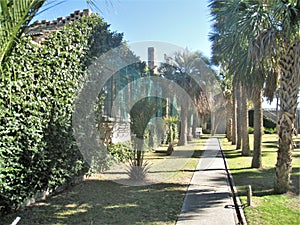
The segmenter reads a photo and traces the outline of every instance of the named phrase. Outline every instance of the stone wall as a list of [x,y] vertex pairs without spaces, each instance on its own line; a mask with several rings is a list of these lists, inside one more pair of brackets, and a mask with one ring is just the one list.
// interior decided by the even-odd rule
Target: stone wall
[[63,17],[58,17],[57,19],[50,21],[48,20],[36,21],[30,25],[26,28],[25,33],[26,36],[34,36],[33,40],[38,43],[39,43],[43,42],[45,38],[50,32],[55,31],[61,29],[64,25],[69,23],[73,21],[79,20],[84,16],[88,16],[92,15],[92,11],[89,9],[84,9],[83,11],[79,10],[75,11],[65,18]]
[[30,35],[31,34],[39,33],[41,32],[57,30],[64,25],[76,20],[80,20],[83,16],[89,16],[92,14],[91,10],[87,9],[82,10],[84,11],[77,10],[75,11],[65,18],[63,17],[58,17],[57,19],[50,21],[48,20],[36,21],[29,26],[26,30],[25,33]]

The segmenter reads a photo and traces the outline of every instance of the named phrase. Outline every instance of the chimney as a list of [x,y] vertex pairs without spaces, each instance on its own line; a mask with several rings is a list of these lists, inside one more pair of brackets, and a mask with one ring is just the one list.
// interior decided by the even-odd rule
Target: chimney
[[148,65],[150,69],[155,69],[155,65],[156,67],[155,63],[156,59],[155,58],[155,48],[153,47],[148,47]]

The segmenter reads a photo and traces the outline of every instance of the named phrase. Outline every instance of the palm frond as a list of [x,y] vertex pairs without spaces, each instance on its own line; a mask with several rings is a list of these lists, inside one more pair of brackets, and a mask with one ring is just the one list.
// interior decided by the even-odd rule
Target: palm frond
[[270,28],[272,29],[266,29],[260,33],[257,37],[250,42],[248,50],[249,58],[258,62],[262,62],[262,60],[266,57],[271,58],[269,57],[274,57],[278,51],[278,46],[277,41],[278,33],[276,29]]
[[[40,9],[47,0],[0,0],[0,44],[1,48],[0,53],[0,65],[2,65],[5,60],[6,56],[8,56],[14,47],[16,42],[20,37],[31,20],[38,12],[41,13],[65,1],[66,0],[53,0],[48,2],[46,8],[39,12]],[[95,0],[85,0],[90,7],[101,11],[98,7]]]
[[11,51],[14,45],[16,40],[20,37],[24,30],[27,25],[43,4],[46,0],[1,0],[0,11],[0,44],[1,48],[0,55],[0,62],[1,66],[5,58]]

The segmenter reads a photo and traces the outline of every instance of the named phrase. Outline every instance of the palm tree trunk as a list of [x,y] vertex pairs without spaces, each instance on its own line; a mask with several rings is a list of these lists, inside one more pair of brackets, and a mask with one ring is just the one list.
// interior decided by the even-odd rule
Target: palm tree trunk
[[191,122],[192,113],[189,109],[188,111],[187,126],[187,139],[188,141],[192,141],[193,136],[192,133],[192,120]]
[[180,116],[181,120],[180,129],[180,137],[178,142],[178,146],[183,146],[187,145],[187,124],[188,126],[187,122],[188,108],[186,103],[182,103],[181,106],[181,111]]
[[247,103],[248,99],[247,98],[247,94],[245,85],[242,85],[241,97],[242,103],[242,107],[241,111],[242,115],[241,120],[242,138],[242,155],[245,156],[249,156],[250,154],[249,140],[248,123],[248,108]]
[[226,96],[226,136],[228,140],[228,141],[232,141],[232,101],[231,96]]
[[252,162],[251,167],[254,168],[261,168],[262,166],[262,158],[261,154],[262,150],[262,145],[263,125],[263,121],[262,102],[262,89],[261,89],[257,92],[257,96],[254,96],[253,100],[254,102],[254,145]]
[[241,94],[241,90],[240,83],[238,83],[236,89],[237,108],[237,136],[236,149],[241,149],[242,135],[242,107]]
[[144,140],[142,136],[140,136],[135,139],[134,156],[134,165],[137,166],[142,166],[143,164],[143,160],[144,152],[143,147],[144,149]]
[[192,134],[195,139],[197,137],[196,130],[196,129],[198,125],[198,113],[196,112],[195,111],[193,115],[193,119]]
[[211,113],[211,135],[214,136],[215,134],[215,113],[217,112],[213,111]]
[[291,46],[286,53],[284,57],[280,60],[281,76],[280,88],[278,93],[280,101],[280,108],[278,126],[278,136],[279,134],[277,161],[276,165],[275,176],[274,189],[276,193],[285,193],[289,190],[290,178],[290,173],[292,170],[292,155],[293,143],[292,139],[294,132],[294,125],[297,105],[299,82],[299,76],[298,72],[300,71],[299,64],[295,61],[300,59],[295,56],[295,51],[297,46]]
[[236,95],[236,87],[233,83],[232,92],[232,145],[236,145],[237,141],[237,112]]

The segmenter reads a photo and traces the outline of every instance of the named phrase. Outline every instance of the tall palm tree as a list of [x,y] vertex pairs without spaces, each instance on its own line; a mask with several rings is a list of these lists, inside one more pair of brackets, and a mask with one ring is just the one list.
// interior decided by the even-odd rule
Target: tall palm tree
[[[229,37],[236,40],[236,43],[244,43],[249,54],[245,57],[247,70],[251,72],[256,69],[258,65],[265,75],[268,75],[267,79],[276,79],[272,71],[279,69],[280,73],[280,87],[278,91],[278,95],[280,100],[280,113],[278,122],[279,126],[278,154],[276,166],[276,172],[274,188],[277,193],[283,193],[288,191],[289,187],[292,157],[291,157],[293,129],[296,111],[298,90],[300,80],[299,75],[300,67],[299,58],[300,46],[299,44],[300,0],[273,0],[265,1],[251,0],[237,1],[239,0],[223,1],[218,1],[212,1],[212,6],[216,7],[215,12],[220,13],[224,17],[220,17]],[[257,73],[244,73],[247,75],[254,75]],[[236,49],[235,45],[232,49]]]
[[[213,42],[213,58],[218,59],[227,65],[235,76],[234,75],[233,96],[233,105],[234,107],[232,111],[233,131],[233,135],[232,144],[236,144],[236,148],[238,149],[242,148],[242,153],[245,155],[249,155],[248,133],[247,112],[246,103],[241,111],[240,93],[244,93],[250,90],[255,93],[261,93],[264,80],[260,74],[256,73],[255,65],[249,61],[247,53],[249,44],[249,30],[243,31],[246,29],[252,28],[250,31],[252,36],[258,33],[258,28],[253,24],[260,24],[265,23],[265,17],[255,16],[260,15],[261,7],[248,7],[248,1],[239,1],[235,0],[229,1],[220,1],[211,1],[212,13],[216,20],[214,27],[215,33],[212,34],[211,39]],[[254,126],[255,128],[254,155],[261,154],[261,140],[262,130],[261,121],[262,115],[258,116],[255,116]],[[261,107],[261,99],[254,98],[257,102],[255,110],[255,114],[262,114]],[[246,84],[246,90],[243,92],[240,91],[240,83]],[[236,123],[245,124],[242,126],[237,126],[238,131],[235,133]],[[256,161],[260,158],[255,156],[252,160]],[[246,27],[244,24],[245,18],[248,23]],[[244,141],[242,146],[242,132]],[[259,164],[261,168],[261,164],[255,162],[253,165]],[[246,78],[251,75],[251,79]],[[236,100],[238,104],[235,103]]]
[[233,102],[232,119],[233,129],[233,137],[232,144],[236,144],[236,148],[239,149],[241,148],[241,138],[242,128],[246,131],[246,127],[239,126],[238,124],[245,118],[240,115],[241,111],[240,90],[240,81],[242,80],[241,75],[245,75],[247,72],[245,68],[246,67],[245,54],[242,53],[245,52],[244,42],[242,39],[239,43],[237,38],[233,37],[232,33],[231,28],[228,27],[231,20],[228,17],[229,10],[233,5],[233,1],[213,0],[210,4],[211,9],[211,13],[214,18],[213,32],[210,35],[210,39],[213,43],[212,48],[212,54],[213,52],[212,61],[216,64],[221,63],[223,67],[227,68],[227,73],[232,74],[233,80],[232,84]]
[[[285,1],[273,0],[262,4],[262,15],[265,15],[270,21],[269,26],[264,27],[253,40],[250,45],[251,55],[260,63],[262,67],[268,66],[266,71],[271,78],[276,79],[276,75],[271,71],[280,70],[280,78],[278,94],[280,103],[280,108],[278,122],[278,151],[275,176],[274,188],[276,193],[284,193],[289,190],[290,178],[290,173],[292,169],[292,155],[294,127],[298,96],[298,90],[300,83],[300,34],[299,30],[300,26],[300,1]],[[272,82],[276,84],[276,80]]]
[[[252,9],[241,15],[247,8],[246,1],[239,1],[235,0],[229,1],[224,1],[221,0],[217,1],[211,1],[212,14],[216,20],[214,27],[215,29],[215,34],[219,34],[218,43],[213,39],[213,54],[223,58],[223,62],[227,63],[230,71],[235,74],[234,78],[233,93],[233,101],[237,100],[237,111],[235,107],[233,110],[233,127],[235,128],[236,121],[241,124],[245,124],[242,126],[237,126],[237,137],[233,139],[233,144],[236,144],[236,148],[238,149],[242,148],[243,155],[249,155],[248,130],[247,113],[246,102],[245,104],[246,99],[244,97],[243,100],[244,104],[241,104],[240,97],[239,98],[241,92],[243,97],[243,94],[255,89],[257,92],[261,92],[262,85],[256,85],[260,79],[254,75],[254,71],[255,66],[248,60],[247,49],[249,45],[248,40],[250,39],[246,36],[239,29],[240,20],[248,17],[256,13],[260,10],[254,7]],[[245,88],[242,92],[240,89],[241,82]],[[258,130],[257,134],[261,133],[262,128],[256,127]],[[244,80],[251,75],[252,79]],[[255,121],[255,125],[261,122]],[[236,111],[237,113],[237,121],[235,115]],[[244,29],[250,27],[243,26]],[[243,134],[243,144],[241,134]],[[236,105],[234,101],[233,107]],[[261,152],[259,148],[257,152]]]
[[223,95],[226,103],[226,137],[228,140],[229,141],[233,141],[233,137],[235,134],[233,136],[234,131],[233,130],[235,126],[232,121],[233,113],[232,106],[233,108],[233,99],[232,92],[233,94],[232,87],[232,77],[225,68],[221,68],[221,71],[218,77],[217,78],[220,84],[222,92]]
[[[208,83],[210,81],[207,79],[212,73],[207,64],[207,60],[199,53],[191,52],[187,50],[183,50],[185,51],[175,53],[174,57],[169,57],[166,63],[161,65],[159,69],[163,76],[173,81],[186,91],[193,102],[188,102],[184,92],[182,97],[180,93],[176,93],[179,100],[181,106],[180,117],[181,124],[180,129],[180,135],[178,145],[186,145],[188,140],[187,136],[188,132],[188,118],[190,105],[193,103],[196,107],[200,115],[206,115],[209,111],[209,105],[208,101],[207,96],[202,93],[205,91],[205,85],[199,84],[199,81],[203,82],[205,78]],[[206,77],[199,77],[205,73]]]

